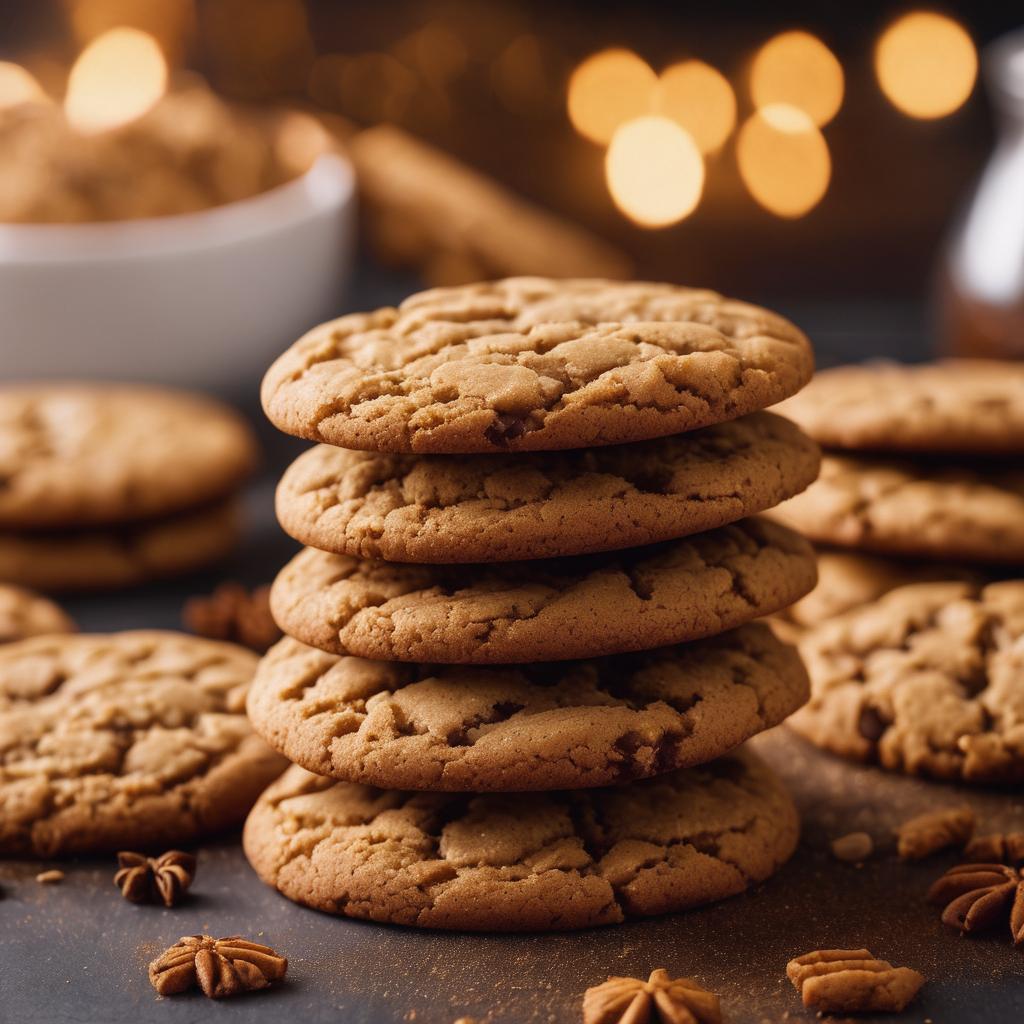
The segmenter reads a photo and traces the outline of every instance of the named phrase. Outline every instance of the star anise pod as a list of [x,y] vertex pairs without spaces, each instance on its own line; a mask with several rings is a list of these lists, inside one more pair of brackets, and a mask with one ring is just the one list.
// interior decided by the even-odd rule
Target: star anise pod
[[605,983],[588,989],[583,998],[583,1024],[698,1024],[723,1024],[718,996],[702,988],[689,979],[671,979],[665,969],[655,969],[646,982],[636,978],[610,977]]
[[197,985],[208,998],[221,998],[264,988],[284,978],[287,968],[287,959],[280,956],[271,948],[236,936],[216,939],[206,935],[184,936],[149,965],[149,980],[160,996],[178,994]]
[[980,932],[997,927],[1009,918],[1011,931],[1015,945],[1024,944],[1024,876],[1016,869],[1004,864],[961,864],[949,870],[934,883],[928,893],[929,902],[945,906],[941,918],[943,923],[964,933]]
[[120,888],[124,898],[134,903],[149,903],[162,901],[167,908],[176,904],[193,881],[196,868],[196,858],[191,854],[173,849],[157,858],[151,858],[139,853],[124,851],[117,853],[119,868],[114,877],[114,884]]

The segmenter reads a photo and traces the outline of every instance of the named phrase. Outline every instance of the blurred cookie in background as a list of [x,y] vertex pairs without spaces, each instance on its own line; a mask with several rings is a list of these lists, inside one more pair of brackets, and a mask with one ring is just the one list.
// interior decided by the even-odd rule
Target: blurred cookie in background
[[7,643],[39,635],[74,632],[76,627],[72,619],[58,606],[48,599],[27,589],[13,585],[0,583],[0,644]]

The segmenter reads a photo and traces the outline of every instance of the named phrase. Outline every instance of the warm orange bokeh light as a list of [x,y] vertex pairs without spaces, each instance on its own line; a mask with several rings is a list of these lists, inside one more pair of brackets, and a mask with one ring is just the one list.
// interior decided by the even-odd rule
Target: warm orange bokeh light
[[45,92],[33,75],[20,65],[5,61],[0,61],[0,109],[10,108],[24,103],[44,101],[47,99]]
[[736,99],[732,88],[726,78],[712,66],[697,60],[688,60],[668,67],[660,76],[656,88],[654,106],[657,112],[679,123],[691,136],[702,153],[710,153],[720,148],[734,128],[736,119]]
[[841,105],[844,92],[844,77],[840,63],[830,50],[816,37],[804,31],[789,31],[773,37],[756,54],[750,70],[751,97],[756,107],[761,108],[776,104],[786,104],[805,112],[817,126],[825,125],[835,116]]
[[633,52],[623,49],[607,49],[590,56],[576,68],[569,81],[567,102],[569,118],[578,132],[594,142],[608,144],[618,128],[626,122],[648,113],[651,109],[657,78],[650,66]]
[[606,155],[605,169],[608,188],[618,208],[634,221],[644,227],[662,227],[678,222],[690,214],[699,203],[704,183],[704,165],[699,149],[690,135],[673,120],[659,115],[646,115],[627,122],[615,132]]
[[170,57],[172,63],[180,58],[195,29],[195,0],[89,0],[63,0],[76,41],[83,47],[103,33],[116,27],[132,27],[148,33],[159,42],[164,53]]
[[965,29],[951,18],[931,12],[914,12],[900,18],[886,29],[879,40],[875,53],[875,69],[882,92],[901,111],[915,118],[930,119],[946,116],[960,107],[971,93],[977,76],[978,60],[975,46]]
[[142,115],[158,101],[166,90],[167,65],[159,46],[151,35],[132,28],[117,28],[104,33],[93,41],[81,54],[71,69],[64,106],[69,122],[78,130],[89,133],[107,130],[129,122]]
[[808,114],[798,108],[776,103],[760,110],[749,117],[740,130],[737,141],[737,158],[741,176],[749,192],[761,206],[780,217],[793,218],[803,216],[819,202],[826,192],[831,175],[831,160],[825,139]]

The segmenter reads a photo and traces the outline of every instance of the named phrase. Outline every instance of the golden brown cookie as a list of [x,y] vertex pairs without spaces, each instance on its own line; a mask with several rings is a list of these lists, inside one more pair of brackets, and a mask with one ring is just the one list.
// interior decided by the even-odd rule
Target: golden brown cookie
[[922,365],[879,363],[840,367],[819,372],[811,385],[779,409],[824,445],[843,449],[918,452],[1024,455],[1024,364],[981,360],[950,360]]
[[812,700],[790,720],[793,727],[819,745],[855,760],[878,760],[884,767],[910,774],[976,782],[1022,782],[1024,771],[1024,581],[1008,581],[980,588],[968,583],[924,583],[903,587],[809,631],[799,645],[812,679]]
[[245,824],[245,853],[261,878],[292,900],[335,914],[418,927],[483,931],[565,930],[682,910],[735,895],[774,873],[795,849],[799,828],[796,810],[780,782],[755,755],[741,751],[703,766],[604,789],[524,794],[430,794],[378,789],[326,779],[294,766],[260,798]]
[[0,583],[0,644],[39,635],[70,633],[75,631],[75,624],[61,608],[46,598],[29,590],[10,584]]
[[233,499],[160,519],[112,527],[69,531],[27,532],[0,532],[0,579],[41,590],[55,592],[92,591],[125,587],[193,571],[225,557],[237,544],[241,529],[240,505]]
[[760,410],[793,394],[810,379],[814,363],[808,339],[788,321],[768,311],[709,292],[659,284],[512,277],[503,281],[422,292],[398,307],[350,315],[313,329],[275,362],[263,381],[263,406],[272,422],[288,433],[349,448],[391,452],[456,453],[566,449],[630,442],[691,430]]
[[279,774],[285,762],[254,734],[244,714],[245,695],[258,659],[243,648],[173,633],[153,631],[100,635],[38,637],[0,647],[0,855],[51,857],[117,849],[161,849],[190,842],[239,824],[263,787]]
[[289,759],[318,774],[384,788],[482,792],[594,787],[704,763],[786,718],[808,698],[808,677],[795,650],[775,638],[766,625],[752,623],[720,636],[672,648],[590,661],[487,667],[408,665],[332,655],[286,637],[262,660],[247,701],[248,712],[256,730]]
[[659,647],[716,634],[787,606],[812,589],[816,578],[813,550],[803,538],[779,525],[753,518],[693,537],[637,549],[555,560],[463,566],[431,566],[365,561],[306,548],[280,572],[271,590],[271,609],[279,625],[289,635],[329,652],[383,660],[485,664],[574,659]]
[[326,445],[305,452],[286,472],[277,491],[277,516],[286,531],[305,544],[341,554],[403,562],[451,563],[504,561],[578,554],[647,544],[708,530],[767,509],[806,488],[817,475],[820,458],[817,446],[788,421],[768,413],[759,413],[689,433],[629,445],[518,456],[418,456],[357,452]]
[[35,383],[0,387],[0,530],[75,529],[169,515],[222,498],[236,490],[255,465],[256,446],[250,429],[237,414],[220,404],[200,396],[134,385]]
[[923,462],[898,462],[879,459],[828,455],[822,459],[820,478],[808,490],[780,506],[770,514],[819,542],[902,556],[1001,563],[1024,564],[1024,468],[1003,466],[969,469]]

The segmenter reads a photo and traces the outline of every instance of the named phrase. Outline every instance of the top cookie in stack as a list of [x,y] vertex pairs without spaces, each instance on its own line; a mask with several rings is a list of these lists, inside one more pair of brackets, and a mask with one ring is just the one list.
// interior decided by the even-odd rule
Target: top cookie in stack
[[[255,727],[294,762],[337,783],[292,770],[252,813],[246,833],[247,852],[261,875],[301,902],[358,916],[446,927],[574,927],[720,898],[770,874],[793,849],[797,818],[788,797],[752,754],[695,770],[793,712],[807,697],[807,679],[796,652],[751,619],[783,609],[814,586],[814,553],[797,533],[752,516],[803,490],[816,476],[820,452],[791,422],[761,410],[802,388],[812,373],[811,347],[800,331],[776,314],[708,292],[663,285],[523,278],[422,293],[395,308],[344,317],[310,332],[276,362],[264,380],[263,405],[276,426],[325,443],[298,458],[278,489],[278,519],[306,548],[280,573],[272,589],[272,611],[288,636],[263,659],[248,706]],[[360,828],[374,829],[381,800],[409,815],[407,842],[420,849],[436,815],[411,795],[359,788],[494,793],[610,786],[582,802],[563,792],[544,805],[517,797],[478,797],[469,807],[435,800],[449,851],[460,829],[494,830],[508,846],[502,879],[537,873],[518,857],[518,830],[568,830],[559,842],[589,846],[584,821],[641,788],[639,780],[665,773],[662,791],[634,797],[660,806],[650,840],[697,853],[695,835],[713,833],[736,853],[739,873],[707,845],[705,869],[679,868],[686,880],[651,879],[650,900],[631,905],[621,892],[586,892],[601,872],[573,862],[580,890],[510,898],[499,922],[488,894],[498,878],[457,875],[451,906],[408,909],[425,894],[354,896],[362,881],[400,868],[350,849]],[[299,856],[291,815],[333,836],[322,866]],[[725,821],[755,814],[759,835],[744,838]]]

